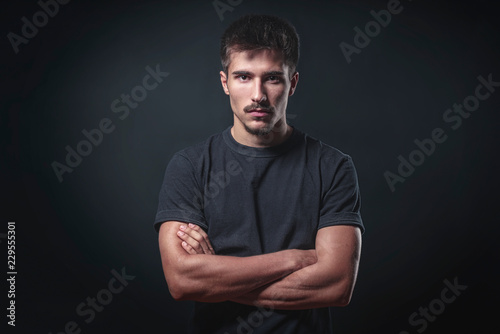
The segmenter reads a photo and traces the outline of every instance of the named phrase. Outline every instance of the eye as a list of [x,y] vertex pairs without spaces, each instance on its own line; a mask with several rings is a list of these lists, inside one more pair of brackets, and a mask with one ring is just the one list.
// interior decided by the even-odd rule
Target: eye
[[272,83],[279,83],[281,79],[279,76],[270,76],[266,79]]
[[237,78],[238,79],[241,81],[246,81],[250,78],[246,75],[238,75]]

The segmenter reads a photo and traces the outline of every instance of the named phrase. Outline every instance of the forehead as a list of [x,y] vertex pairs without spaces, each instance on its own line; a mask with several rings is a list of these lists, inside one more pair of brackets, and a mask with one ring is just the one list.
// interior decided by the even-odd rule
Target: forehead
[[228,72],[239,71],[261,72],[272,71],[282,71],[287,73],[287,66],[285,64],[283,52],[270,49],[259,49],[255,50],[235,51],[231,52]]

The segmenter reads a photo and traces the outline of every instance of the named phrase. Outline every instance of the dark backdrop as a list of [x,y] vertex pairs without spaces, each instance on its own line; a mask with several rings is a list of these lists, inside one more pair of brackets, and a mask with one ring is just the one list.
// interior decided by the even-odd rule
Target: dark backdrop
[[[499,292],[498,250],[495,244],[498,231],[498,139],[500,87],[481,88],[478,93],[490,95],[482,100],[474,99],[479,76],[500,82],[498,13],[491,1],[402,1],[386,27],[371,23],[375,17],[369,11],[381,12],[393,1],[279,1],[219,0],[219,14],[211,1],[75,1],[47,8],[51,15],[40,14],[43,5],[31,0],[2,3],[1,122],[2,155],[1,166],[2,212],[0,226],[2,275],[7,275],[7,221],[16,221],[16,327],[6,326],[12,332],[27,333],[73,332],[90,333],[181,333],[192,303],[172,301],[164,281],[153,222],[164,169],[174,152],[227,128],[233,120],[228,101],[219,84],[219,37],[231,21],[246,13],[271,13],[289,19],[296,27],[302,40],[299,87],[289,102],[289,121],[293,125],[352,156],[357,168],[363,200],[362,213],[366,227],[358,281],[350,306],[335,311],[335,327],[338,333],[485,333],[495,325]],[[59,181],[53,168],[54,161],[66,165],[67,146],[75,150],[84,137],[83,130],[93,133],[96,145],[79,147],[87,155]],[[418,167],[400,167],[405,176],[390,187],[383,173],[397,173],[401,159],[412,159]],[[457,114],[448,114],[448,109],[465,102],[472,111],[458,124]],[[142,87],[148,68],[170,73],[148,82],[150,91]],[[433,146],[427,141],[438,127],[446,140]],[[1,294],[2,325],[6,325],[7,286]],[[127,274],[126,286],[117,293],[118,282],[111,271]],[[340,47],[342,42],[358,48],[347,60]],[[355,27],[369,29],[370,41],[356,35]],[[134,95],[139,102],[115,102],[123,94]],[[427,155],[418,153],[415,139],[427,143]],[[90,311],[89,300],[98,297],[96,311]],[[94,130],[101,125],[109,131],[100,137]],[[29,24],[38,23],[37,34]],[[116,293],[109,292],[110,281]]]

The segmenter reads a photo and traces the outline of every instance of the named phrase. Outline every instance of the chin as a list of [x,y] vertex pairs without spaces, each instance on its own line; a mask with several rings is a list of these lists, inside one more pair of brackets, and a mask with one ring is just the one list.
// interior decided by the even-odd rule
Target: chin
[[265,136],[269,134],[272,130],[274,128],[270,125],[269,124],[265,126],[259,126],[251,127],[246,124],[244,124],[245,130],[249,133],[253,135],[261,136]]

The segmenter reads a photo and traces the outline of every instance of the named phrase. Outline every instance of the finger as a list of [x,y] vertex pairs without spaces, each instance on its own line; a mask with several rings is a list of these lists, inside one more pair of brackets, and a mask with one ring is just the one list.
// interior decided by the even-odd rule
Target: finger
[[[194,228],[188,227],[182,224],[179,228],[195,241],[199,244],[197,246],[196,243],[185,240],[189,243],[197,250],[199,250],[198,247],[200,248],[202,252],[206,254],[210,254],[214,252],[213,251],[211,245],[207,244],[207,241],[208,237],[204,231],[196,225],[194,225]],[[197,228],[198,230],[195,229]]]
[[205,231],[197,225],[190,223],[189,222],[188,227],[197,232],[203,237],[205,244],[204,250],[208,252],[210,254],[215,254],[214,250],[207,235]]
[[187,253],[193,255],[198,253],[187,243],[188,242],[183,241],[181,243],[182,248],[187,252]]
[[177,236],[191,248],[194,252],[194,254],[203,254],[205,253],[199,242],[195,239],[194,239],[187,233],[181,230],[177,231]]
[[197,225],[193,224],[190,223],[188,226],[198,232],[202,235],[208,248],[213,252],[213,248],[211,244],[207,234],[206,233],[206,232]]

